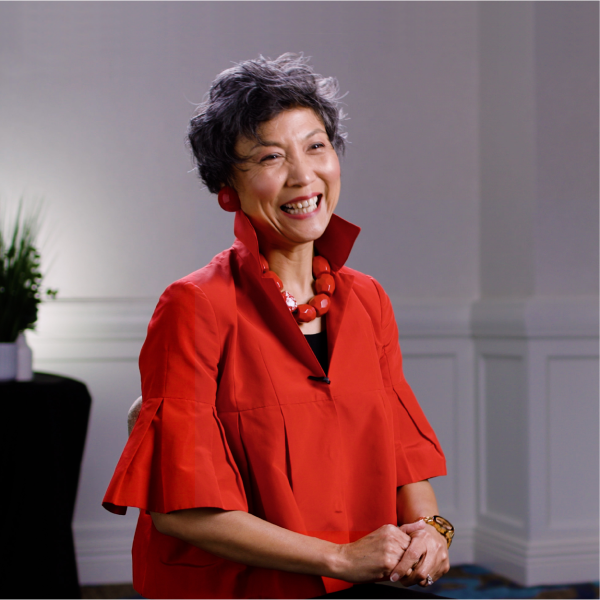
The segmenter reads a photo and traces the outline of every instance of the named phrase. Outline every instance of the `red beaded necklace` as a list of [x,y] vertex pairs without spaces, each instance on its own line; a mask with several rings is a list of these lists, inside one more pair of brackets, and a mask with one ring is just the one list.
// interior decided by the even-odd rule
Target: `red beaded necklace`
[[320,317],[328,312],[331,303],[330,299],[335,290],[335,282],[328,261],[323,257],[319,256],[315,256],[312,261],[312,272],[315,279],[314,286],[316,293],[314,297],[309,300],[308,304],[298,304],[294,296],[284,289],[282,281],[274,272],[269,270],[269,266],[267,260],[261,255],[259,255],[263,276],[274,280],[284,299],[286,304],[298,323],[306,323],[312,321],[318,316]]

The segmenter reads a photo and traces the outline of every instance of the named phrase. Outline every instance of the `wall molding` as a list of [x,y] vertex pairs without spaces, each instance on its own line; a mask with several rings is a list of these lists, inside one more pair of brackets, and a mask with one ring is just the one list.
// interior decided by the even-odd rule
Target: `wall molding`
[[[598,298],[535,298],[523,300],[484,300],[473,303],[472,324],[477,364],[478,456],[479,509],[475,538],[475,561],[524,585],[555,584],[591,581],[598,578],[598,538],[597,515],[598,484],[592,475],[598,474],[591,457],[597,456],[598,441],[597,418],[587,417],[584,428],[576,425],[576,415],[585,407],[586,416],[597,403],[597,377],[592,374],[598,367]],[[493,457],[497,467],[508,461],[508,472],[514,470],[513,485],[505,485],[507,497],[501,504],[503,509],[514,506],[515,496],[520,500],[516,515],[500,514],[497,509],[499,493],[495,494],[494,511],[487,506],[486,479],[494,474],[488,472],[489,441],[486,436],[486,411],[493,405],[505,401],[514,405],[502,420],[507,444],[523,446],[522,471],[514,469],[515,457],[500,445],[495,445]],[[524,372],[493,387],[496,393],[490,396],[486,384],[486,361],[504,359],[521,359]],[[579,520],[573,517],[572,502],[568,501],[573,489],[577,490]],[[577,462],[574,470],[569,451],[579,457],[590,457],[585,463]],[[552,365],[563,366],[559,380],[551,376]],[[558,418],[562,426],[554,430],[550,427]],[[583,372],[571,368],[584,367]]]
[[[453,337],[472,338],[513,337],[533,339],[540,338],[598,338],[600,324],[598,296],[548,298],[463,300],[409,299],[391,296],[401,338],[440,338]],[[137,341],[144,340],[148,323],[157,302],[157,298],[60,298],[41,304],[38,331],[28,333],[40,345],[48,341],[85,340]]]
[[597,296],[571,297],[533,297],[522,299],[484,299],[473,302],[471,314],[472,335],[476,338],[525,338],[529,339],[552,338],[598,338],[600,321],[599,316],[599,300]]
[[452,521],[456,531],[449,552],[449,556],[451,565],[470,564],[474,563],[474,551],[475,527],[459,520]]
[[[502,508],[498,507],[498,492],[488,489],[496,483],[494,469],[490,467],[490,459],[495,458],[497,463],[507,462],[506,467],[501,473],[503,479],[508,479],[499,488],[504,489],[510,480],[514,480],[514,471],[520,464],[515,460],[510,461],[498,460],[489,446],[490,442],[487,435],[490,426],[498,417],[498,408],[506,404],[493,401],[489,392],[497,388],[498,380],[490,385],[490,370],[502,363],[505,372],[512,371],[511,376],[504,379],[509,389],[504,391],[505,396],[512,400],[514,410],[515,398],[523,401],[527,396],[526,381],[519,374],[523,375],[526,368],[526,345],[520,340],[502,338],[491,341],[480,339],[475,344],[476,359],[477,411],[477,468],[479,521],[495,523],[500,530],[508,530],[514,533],[522,530],[524,526],[523,519],[514,514],[507,514],[506,510],[510,507],[515,512],[514,502],[505,503]],[[510,423],[511,419],[505,409],[500,414],[500,421],[506,443],[513,445],[518,434],[518,425],[523,422],[523,415],[513,416],[517,421],[514,428]],[[489,416],[490,410],[496,409],[494,416]],[[520,484],[517,492],[523,493],[523,488]],[[523,463],[527,463],[527,457],[523,457]]]
[[27,332],[28,341],[34,352],[34,361],[43,365],[67,361],[84,362],[138,360],[140,350],[146,335],[147,327],[156,304],[156,299],[137,298],[123,299],[59,299],[42,303],[40,307],[38,325],[35,331]]
[[526,586],[561,584],[571,582],[582,582],[596,580],[598,576],[599,548],[599,538],[597,534],[569,538],[545,539],[541,541],[529,541],[508,533],[478,525],[474,536],[476,560],[478,564],[497,570],[500,565],[503,574],[520,584]]
[[451,299],[442,300],[438,299],[419,299],[409,300],[391,294],[390,299],[393,306],[401,340],[408,338],[471,338],[471,301]]

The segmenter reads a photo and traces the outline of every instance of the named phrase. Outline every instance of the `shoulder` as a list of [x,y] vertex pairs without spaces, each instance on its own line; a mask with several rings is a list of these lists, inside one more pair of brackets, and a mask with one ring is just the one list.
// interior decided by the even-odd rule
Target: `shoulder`
[[215,256],[209,264],[177,280],[168,286],[161,297],[161,301],[179,301],[192,296],[203,299],[213,304],[218,304],[226,299],[233,291],[233,280],[231,264],[232,255],[231,248]]
[[220,253],[213,258],[209,264],[197,270],[174,282],[170,287],[176,287],[190,285],[203,290],[207,294],[213,293],[225,288],[229,288],[232,282],[232,270],[231,266],[232,254],[232,249],[228,249]]
[[353,289],[359,298],[363,303],[379,310],[381,310],[383,304],[389,303],[389,299],[381,284],[373,277],[348,267],[343,267],[340,271],[341,274],[349,275],[354,278],[353,285]]
[[195,321],[202,320],[204,330],[218,330],[218,323],[222,323],[235,305],[235,293],[231,265],[231,250],[227,250],[214,257],[208,265],[181,278],[169,285],[162,294],[155,309],[149,328],[160,327],[166,325],[175,328],[175,324],[185,327]]
[[379,338],[385,343],[390,339],[397,338],[397,328],[392,304],[389,297],[379,282],[373,277],[350,268],[344,267],[340,272],[354,277],[353,284],[353,291],[361,304],[369,315],[376,335]]

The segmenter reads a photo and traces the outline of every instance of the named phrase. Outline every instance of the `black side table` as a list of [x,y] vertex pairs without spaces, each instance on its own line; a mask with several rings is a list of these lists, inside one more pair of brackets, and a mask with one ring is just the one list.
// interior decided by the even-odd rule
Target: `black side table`
[[2,518],[0,529],[0,597],[5,598],[81,598],[80,594],[71,526],[91,403],[89,392],[83,383],[63,377],[36,372],[31,382],[0,382],[0,476],[3,483],[0,495],[0,514]]

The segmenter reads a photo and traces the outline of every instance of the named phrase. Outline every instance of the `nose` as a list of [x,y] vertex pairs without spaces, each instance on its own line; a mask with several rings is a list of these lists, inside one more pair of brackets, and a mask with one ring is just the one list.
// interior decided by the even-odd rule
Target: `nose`
[[309,159],[303,155],[299,155],[290,160],[288,169],[287,186],[292,187],[305,187],[314,181],[316,176]]

